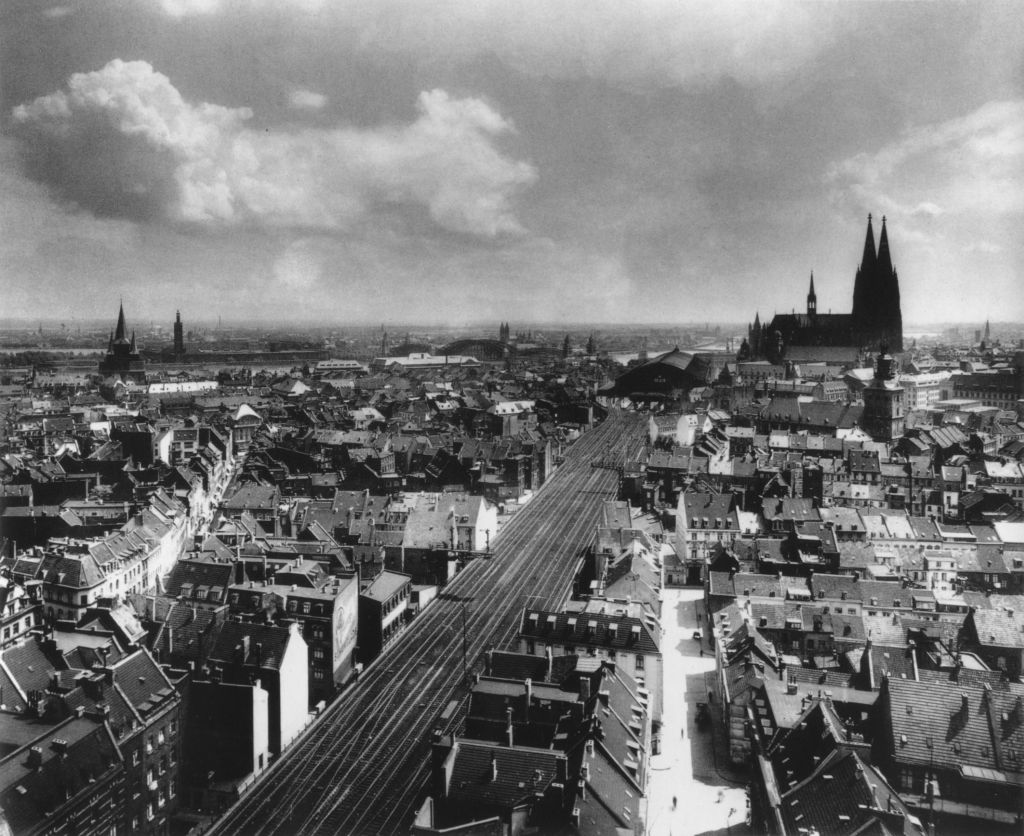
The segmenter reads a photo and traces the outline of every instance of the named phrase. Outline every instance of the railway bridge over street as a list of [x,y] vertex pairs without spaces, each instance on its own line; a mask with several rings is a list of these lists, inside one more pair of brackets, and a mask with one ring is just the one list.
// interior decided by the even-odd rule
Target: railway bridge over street
[[605,466],[604,462],[636,460],[643,446],[647,423],[637,414],[616,412],[572,445],[561,467],[526,506],[509,521],[494,542],[491,557],[474,560],[444,590],[443,594],[322,714],[257,782],[208,832],[230,836],[237,834],[371,834],[408,833],[416,810],[425,797],[430,765],[430,729],[456,730],[467,691],[466,677],[487,647],[507,647],[515,635],[523,606],[559,607],[565,599],[580,560],[591,543],[603,500],[615,498],[619,475],[616,468]]

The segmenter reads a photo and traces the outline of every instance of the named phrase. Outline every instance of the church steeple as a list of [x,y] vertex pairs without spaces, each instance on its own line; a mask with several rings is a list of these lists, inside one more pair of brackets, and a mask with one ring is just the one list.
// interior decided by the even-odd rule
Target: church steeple
[[893,271],[886,227],[886,219],[883,215],[878,249],[877,260],[877,265],[878,273],[882,280],[886,279],[891,275]]
[[807,298],[807,314],[812,317],[816,316],[817,310],[817,301],[814,284],[813,270],[810,277],[810,286]]
[[[872,215],[868,214],[868,221],[864,249],[861,262],[861,270],[868,270],[872,269],[876,261],[876,254],[872,222]],[[884,218],[883,220],[883,231],[884,229]]]
[[872,319],[872,305],[877,293],[876,280],[876,272],[877,260],[872,223],[872,217],[869,213],[864,248],[861,263],[857,270],[854,287],[852,316],[857,328],[861,329],[865,326],[869,326]]
[[145,378],[145,361],[139,354],[134,330],[129,336],[122,302],[119,308],[118,318],[115,330],[111,332],[109,345],[105,356],[99,364],[99,373],[105,377],[114,377],[144,382]]
[[119,307],[119,313],[114,338],[114,342],[122,342],[126,341],[126,326],[123,308],[123,300]]

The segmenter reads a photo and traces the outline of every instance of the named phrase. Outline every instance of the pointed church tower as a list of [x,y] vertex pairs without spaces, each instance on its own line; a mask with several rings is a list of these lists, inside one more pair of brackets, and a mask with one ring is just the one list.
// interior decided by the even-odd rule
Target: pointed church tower
[[817,299],[814,284],[813,270],[810,277],[810,286],[807,298],[807,315],[810,317],[816,317],[817,313]]
[[145,361],[138,352],[134,330],[128,339],[126,323],[122,302],[120,306],[116,328],[111,334],[108,350],[99,365],[99,373],[105,377],[116,377],[124,380],[145,381]]
[[869,213],[864,248],[861,263],[857,270],[854,287],[852,316],[854,321],[854,327],[858,330],[870,320],[870,311],[872,291],[871,284],[877,260],[876,255],[872,222],[872,217]]
[[126,343],[126,324],[122,301],[119,307],[119,313],[114,336],[114,343]]
[[881,330],[879,338],[887,343],[891,351],[899,353],[903,350],[901,303],[898,276],[892,264],[886,226],[886,218],[883,216],[879,242],[875,283],[877,298],[872,300],[874,306],[872,310],[873,315]]

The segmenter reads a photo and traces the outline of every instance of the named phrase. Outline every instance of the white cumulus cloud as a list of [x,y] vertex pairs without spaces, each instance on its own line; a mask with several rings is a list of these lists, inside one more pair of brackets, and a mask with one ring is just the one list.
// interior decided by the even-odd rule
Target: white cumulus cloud
[[253,115],[249,108],[187,102],[169,80],[145,61],[113,61],[99,71],[72,75],[66,88],[17,107],[12,112],[34,175],[81,205],[104,214],[164,216],[178,221],[232,225],[272,225],[342,230],[376,212],[412,207],[425,210],[436,225],[452,231],[488,237],[522,231],[512,209],[513,196],[537,177],[532,165],[506,157],[495,145],[495,140],[513,131],[511,124],[485,102],[471,98],[453,98],[442,90],[423,91],[417,100],[417,117],[409,124],[367,129],[254,130],[247,126]]
[[292,108],[300,110],[321,110],[327,103],[328,99],[325,95],[317,92],[303,89],[298,89],[292,91],[289,95],[289,104]]
[[876,207],[894,214],[932,218],[945,214],[960,215],[967,214],[1001,215],[1024,212],[1024,192],[1019,187],[1019,176],[1024,164],[1024,100],[989,102],[969,114],[940,123],[920,126],[908,130],[899,139],[872,153],[862,153],[833,165],[826,176],[835,189],[855,196],[865,207]]

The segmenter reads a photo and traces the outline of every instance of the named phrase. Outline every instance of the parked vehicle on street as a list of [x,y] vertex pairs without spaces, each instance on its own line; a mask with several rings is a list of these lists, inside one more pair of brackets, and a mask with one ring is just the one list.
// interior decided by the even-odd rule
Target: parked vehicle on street
[[708,704],[705,702],[697,702],[696,705],[697,709],[696,720],[696,724],[701,728],[705,728],[710,724],[711,720]]

